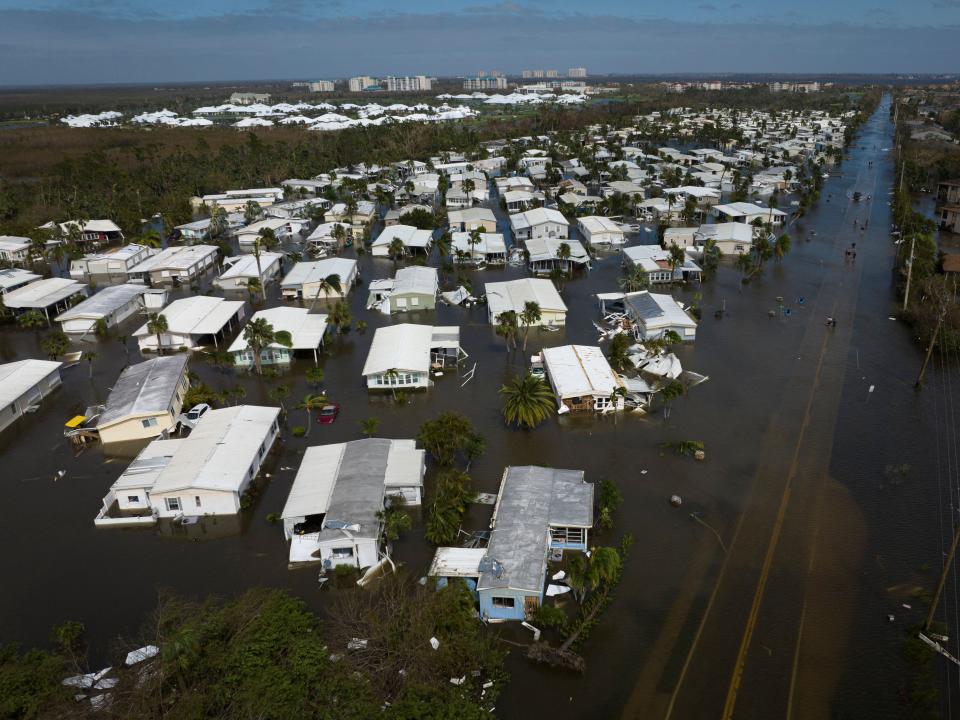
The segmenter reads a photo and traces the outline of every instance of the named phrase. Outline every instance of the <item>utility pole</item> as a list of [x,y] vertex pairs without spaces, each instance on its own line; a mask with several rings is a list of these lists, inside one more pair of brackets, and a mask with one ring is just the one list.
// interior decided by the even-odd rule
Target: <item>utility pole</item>
[[933,620],[946,579],[948,573],[952,566],[953,562],[960,538],[960,523],[958,523],[949,552],[940,577],[938,583],[935,593],[928,612],[924,629],[928,632]]
[[905,290],[904,292],[903,311],[906,311],[909,299],[909,294],[911,281],[913,260],[914,254],[916,234],[914,233],[911,237],[911,248],[908,263],[908,270]]
[[[923,378],[939,333],[946,313],[946,307],[944,304],[938,317],[938,321],[926,353],[925,359],[914,386],[918,389],[922,384]],[[957,544],[955,540],[954,546]]]

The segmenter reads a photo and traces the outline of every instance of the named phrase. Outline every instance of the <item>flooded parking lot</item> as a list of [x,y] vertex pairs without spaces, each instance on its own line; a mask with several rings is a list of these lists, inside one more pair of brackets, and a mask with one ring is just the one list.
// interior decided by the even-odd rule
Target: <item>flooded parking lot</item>
[[[50,626],[70,618],[84,621],[95,651],[103,652],[111,638],[134,630],[163,586],[187,595],[228,594],[256,585],[288,587],[321,612],[335,588],[318,586],[316,569],[287,571],[283,532],[265,517],[281,510],[305,447],[360,438],[359,420],[377,416],[382,437],[413,437],[421,423],[448,409],[464,413],[486,438],[486,451],[470,468],[476,491],[496,493],[504,465],[532,464],[585,470],[588,482],[614,478],[625,496],[613,530],[593,535],[596,543],[613,544],[626,532],[635,540],[616,598],[584,647],[587,669],[581,677],[533,665],[515,653],[510,662],[513,679],[498,708],[499,716],[615,717],[755,717],[898,717],[899,648],[904,628],[922,618],[886,589],[904,583],[933,584],[941,542],[940,492],[931,437],[942,431],[945,381],[955,369],[934,366],[923,394],[911,387],[922,356],[904,325],[888,319],[893,309],[888,193],[892,183],[891,130],[885,101],[863,128],[839,174],[825,182],[820,205],[791,227],[793,251],[744,286],[730,261],[709,281],[676,289],[675,297],[705,309],[695,344],[677,350],[684,367],[711,378],[674,403],[668,420],[658,405],[646,417],[554,417],[532,432],[507,429],[501,420],[498,388],[527,365],[524,352],[508,352],[487,321],[486,307],[446,307],[392,319],[461,327],[460,343],[469,356],[458,375],[446,374],[426,393],[409,394],[404,405],[368,393],[359,374],[376,328],[391,323],[390,317],[365,310],[368,281],[394,274],[391,260],[360,257],[362,282],[349,298],[353,319],[367,321],[368,329],[328,339],[323,389],[343,407],[335,425],[314,425],[303,439],[287,434],[265,470],[270,476],[250,511],[185,528],[97,531],[92,524],[102,498],[125,464],[94,447],[79,454],[61,437],[64,420],[103,399],[128,358],[117,340],[98,341],[91,379],[86,362],[64,371],[64,386],[39,409],[0,437],[6,498],[0,573],[8,580],[0,597],[0,637],[30,644],[46,642]],[[614,252],[565,284],[562,294],[569,309],[565,330],[531,332],[527,354],[562,343],[596,344],[597,292],[616,291],[621,259]],[[281,381],[293,388],[288,407],[310,392],[303,374],[313,361],[298,358],[290,371],[273,380],[217,370],[196,355],[190,369],[214,389],[244,388],[246,403],[272,404],[266,393]],[[433,554],[417,521],[393,553],[411,573],[423,574]],[[0,336],[0,360],[42,356],[35,334],[7,328]],[[692,439],[705,443],[704,463],[665,454],[660,444]],[[520,267],[469,272],[476,295],[486,282],[525,276]],[[900,484],[884,483],[886,466],[906,463],[912,470]],[[484,527],[490,507],[473,506],[466,517],[468,527]],[[851,241],[859,244],[855,263],[843,258]],[[303,411],[291,410],[289,424],[307,424]],[[873,197],[858,204],[849,198],[856,189]],[[853,221],[870,218],[867,232],[855,231]],[[684,498],[682,508],[670,507],[673,493]],[[956,608],[956,593],[945,599],[949,613]],[[718,531],[722,544],[691,512]],[[654,233],[643,233],[631,242],[653,241]],[[827,315],[838,318],[836,329],[823,325]],[[279,303],[276,285],[267,304]],[[140,356],[131,342],[130,361]]]

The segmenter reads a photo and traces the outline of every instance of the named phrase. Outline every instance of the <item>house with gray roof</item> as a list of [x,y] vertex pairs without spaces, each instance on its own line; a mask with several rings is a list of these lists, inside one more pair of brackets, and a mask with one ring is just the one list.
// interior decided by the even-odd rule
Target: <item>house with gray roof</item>
[[565,550],[584,552],[588,547],[588,533],[593,524],[594,486],[584,481],[584,471],[556,469],[533,466],[505,468],[490,525],[491,531],[487,552],[479,564],[477,587],[481,617],[490,620],[524,620],[535,612],[543,600],[548,564],[555,555],[561,556]]
[[108,329],[115,327],[128,318],[133,316],[144,309],[142,297],[148,289],[145,285],[135,284],[121,284],[107,287],[61,313],[56,318],[66,334],[86,335],[95,331],[98,322],[102,320]]
[[382,524],[378,513],[392,503],[420,505],[425,463],[424,450],[416,448],[416,440],[368,438],[348,442],[310,447],[306,450],[281,515],[285,537],[290,541],[289,563],[320,562],[328,569],[341,565],[364,568],[379,562]]
[[187,374],[187,354],[157,357],[125,368],[109,392],[103,413],[98,417],[97,430],[104,445],[155,438],[174,428],[181,412],[185,395],[189,386]]

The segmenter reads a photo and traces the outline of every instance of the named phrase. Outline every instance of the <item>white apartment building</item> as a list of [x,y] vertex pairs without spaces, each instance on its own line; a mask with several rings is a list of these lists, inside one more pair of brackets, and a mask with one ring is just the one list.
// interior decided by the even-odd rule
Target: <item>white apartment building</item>
[[507,79],[502,76],[478,76],[474,77],[465,77],[463,88],[466,90],[480,90],[497,89],[495,90],[507,89]]
[[353,77],[348,80],[348,87],[350,92],[361,92],[370,89],[379,89],[379,81],[375,78],[367,76],[356,76],[358,77]]
[[567,72],[567,77],[572,78],[587,78],[587,72],[586,68],[582,67],[569,68]]
[[421,74],[416,76],[406,76],[400,77],[388,76],[385,81],[387,92],[408,92],[427,91],[431,90],[431,79]]

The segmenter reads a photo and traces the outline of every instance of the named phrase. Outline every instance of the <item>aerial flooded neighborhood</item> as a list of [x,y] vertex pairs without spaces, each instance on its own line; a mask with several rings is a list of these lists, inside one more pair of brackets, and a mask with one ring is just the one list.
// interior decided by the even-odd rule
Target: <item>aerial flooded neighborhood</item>
[[[960,10],[943,5],[906,19],[895,5],[849,49],[826,61],[811,51],[827,24],[796,25],[796,54],[767,67],[739,47],[758,22],[759,3],[734,3],[716,41],[723,52],[634,49],[630,37],[701,29],[713,6],[645,21],[627,4],[607,2],[583,11],[524,3],[485,7],[324,8],[252,1],[237,7],[0,6],[0,139],[0,455],[7,498],[0,563],[0,718],[715,718],[950,717],[960,681],[960,596],[955,563],[960,531],[960,305],[960,76],[925,34],[924,22],[960,23]],[[479,39],[517,21],[542,24],[522,47],[465,48],[450,29],[473,27]],[[899,27],[915,55],[881,63],[882,34]],[[110,50],[57,39],[100,22]],[[26,61],[29,40],[60,45],[53,60]],[[579,22],[582,42],[548,47],[544,27],[570,39]],[[853,22],[837,7],[829,22]]]

